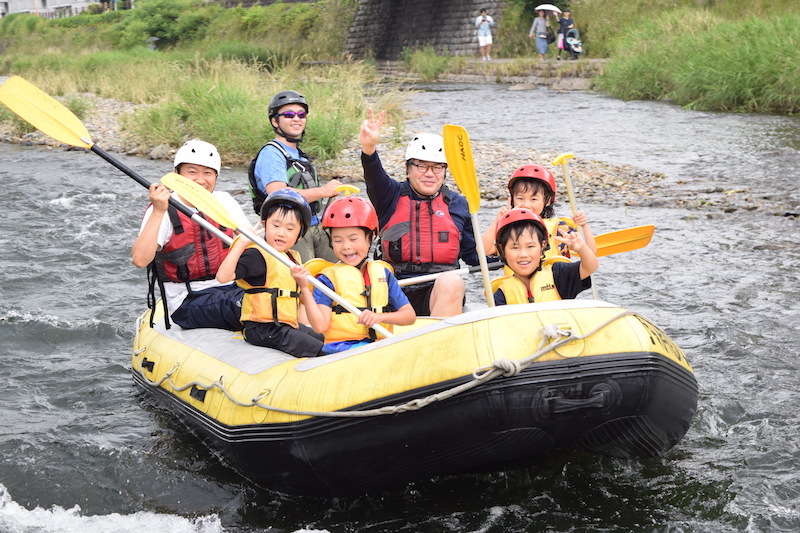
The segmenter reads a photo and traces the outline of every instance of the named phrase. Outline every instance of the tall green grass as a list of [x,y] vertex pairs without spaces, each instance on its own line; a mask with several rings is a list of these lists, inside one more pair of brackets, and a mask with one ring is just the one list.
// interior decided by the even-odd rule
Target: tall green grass
[[449,72],[451,63],[452,57],[448,55],[438,55],[432,46],[429,45],[421,48],[405,48],[401,51],[400,58],[409,72],[414,72],[418,74],[423,82],[430,82],[434,81],[443,74]]
[[800,16],[792,14],[769,17],[750,17],[737,21],[724,20],[708,11],[689,9],[674,11],[629,29],[617,44],[617,53],[597,83],[598,87],[614,96],[626,99],[669,99],[680,105],[700,109],[747,112],[752,111],[800,112],[800,56]]

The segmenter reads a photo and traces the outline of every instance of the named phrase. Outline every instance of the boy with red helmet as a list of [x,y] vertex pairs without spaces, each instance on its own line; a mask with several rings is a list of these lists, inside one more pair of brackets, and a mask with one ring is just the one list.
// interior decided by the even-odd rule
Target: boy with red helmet
[[513,208],[499,218],[496,229],[496,248],[503,262],[513,271],[513,275],[502,277],[491,281],[496,305],[541,302],[575,298],[580,292],[591,287],[590,275],[598,269],[598,258],[576,231],[563,236],[555,236],[555,241],[567,244],[569,248],[581,254],[581,261],[571,262],[567,258],[560,257],[545,263],[545,252],[549,239],[544,220],[529,209],[521,208]]
[[583,229],[585,242],[595,254],[597,247],[585,213],[579,211],[572,219],[562,218],[555,218],[553,206],[556,198],[556,182],[552,173],[547,169],[539,165],[529,164],[520,167],[514,172],[508,182],[509,198],[507,205],[500,209],[496,219],[483,234],[484,247],[488,256],[497,252],[494,243],[497,222],[511,209],[517,207],[529,209],[542,218],[550,236],[549,247],[546,260],[557,256],[570,257],[568,245],[555,241],[555,236],[564,236],[577,231],[578,225]]
[[371,326],[379,323],[388,329],[393,325],[412,325],[416,319],[413,307],[399,286],[390,265],[382,261],[368,261],[369,250],[378,228],[378,217],[372,205],[364,199],[348,195],[333,202],[326,210],[321,224],[329,233],[334,253],[341,262],[334,264],[322,261],[318,277],[320,281],[362,310],[361,315],[357,317],[343,309],[334,301],[317,289],[312,291],[304,277],[295,277],[301,292],[301,301],[305,307],[308,319],[314,330],[325,335],[324,353],[332,353],[346,350],[372,342],[376,338]]

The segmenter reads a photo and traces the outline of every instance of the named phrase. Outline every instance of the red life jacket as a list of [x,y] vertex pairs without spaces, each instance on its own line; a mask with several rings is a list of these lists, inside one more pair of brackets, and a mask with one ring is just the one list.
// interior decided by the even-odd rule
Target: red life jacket
[[[173,226],[173,235],[160,251],[156,253],[154,260],[157,276],[161,281],[185,282],[214,279],[221,263],[229,252],[229,246],[170,205],[167,211]],[[233,230],[220,225],[213,221],[206,219],[212,224],[228,235],[233,237]]]
[[381,243],[384,259],[393,264],[397,273],[420,272],[437,272],[455,269],[459,267],[460,233],[449,212],[450,190],[443,186],[439,195],[431,199],[419,200],[412,199],[408,190],[402,191],[393,214],[381,232]]

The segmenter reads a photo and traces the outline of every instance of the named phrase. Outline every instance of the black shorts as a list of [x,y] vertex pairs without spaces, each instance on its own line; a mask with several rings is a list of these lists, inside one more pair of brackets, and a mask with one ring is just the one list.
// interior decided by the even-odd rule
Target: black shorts
[[430,304],[431,296],[435,281],[430,281],[402,287],[402,290],[409,300],[417,316],[430,316]]
[[315,332],[307,326],[300,324],[298,330],[287,324],[266,323],[247,321],[243,323],[243,335],[246,341],[255,345],[278,349],[296,357],[311,357],[323,354],[322,350],[324,335]]

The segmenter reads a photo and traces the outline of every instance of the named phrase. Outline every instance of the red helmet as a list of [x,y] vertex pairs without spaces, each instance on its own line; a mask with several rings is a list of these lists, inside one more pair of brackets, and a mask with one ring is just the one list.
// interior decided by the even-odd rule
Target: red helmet
[[336,200],[328,207],[323,216],[322,225],[323,228],[343,227],[364,227],[375,232],[378,227],[378,220],[376,212],[373,206],[366,200],[362,198],[353,196],[347,196]]
[[537,179],[545,182],[553,193],[553,202],[555,202],[556,194],[556,183],[553,174],[545,168],[538,165],[528,164],[520,167],[514,172],[508,182],[507,186],[510,194],[513,194],[513,185],[516,180],[522,178],[526,178]]
[[540,227],[546,240],[548,237],[548,231],[541,217],[530,210],[525,208],[514,208],[510,210],[497,222],[495,236],[495,241],[497,241],[500,232],[505,227],[516,222],[530,221]]

